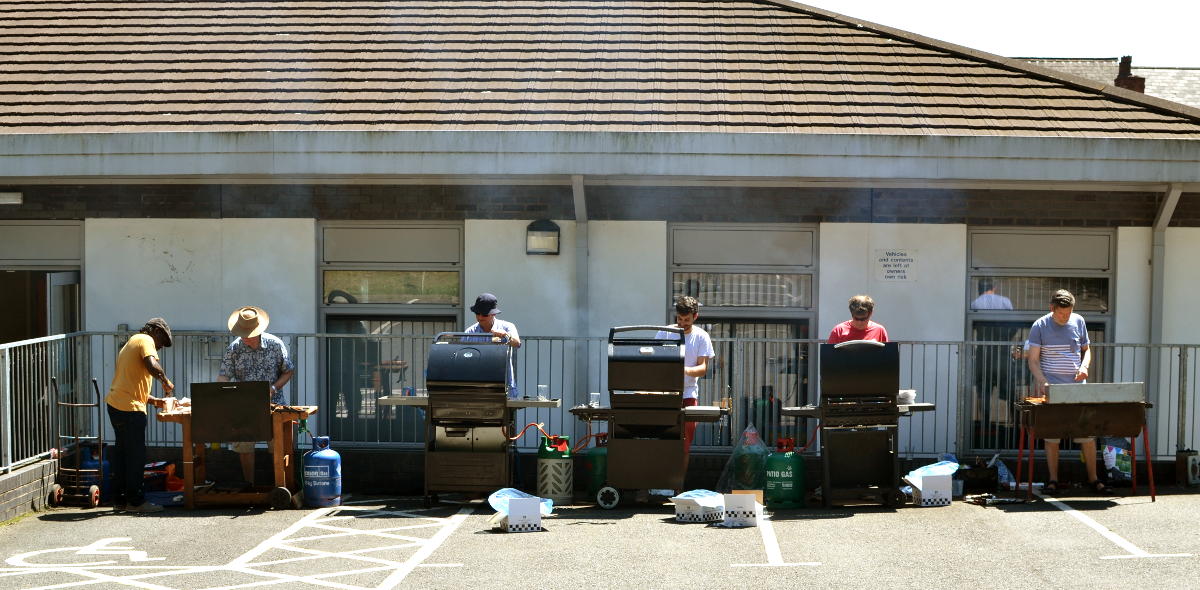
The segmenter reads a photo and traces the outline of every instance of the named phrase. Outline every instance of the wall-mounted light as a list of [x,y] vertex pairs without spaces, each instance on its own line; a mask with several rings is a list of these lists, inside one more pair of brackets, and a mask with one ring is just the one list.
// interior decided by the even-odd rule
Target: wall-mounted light
[[526,253],[532,255],[559,255],[559,238],[560,234],[558,225],[547,219],[541,219],[532,222],[527,227],[527,248]]
[[23,202],[23,193],[17,192],[0,192],[0,205],[21,205]]

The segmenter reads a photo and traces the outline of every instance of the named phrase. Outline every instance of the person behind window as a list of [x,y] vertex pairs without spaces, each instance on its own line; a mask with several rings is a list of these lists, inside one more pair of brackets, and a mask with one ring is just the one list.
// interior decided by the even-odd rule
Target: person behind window
[[978,295],[971,303],[971,309],[976,310],[1014,310],[1011,300],[1005,296],[995,293],[994,285],[990,280],[984,279],[979,282]]

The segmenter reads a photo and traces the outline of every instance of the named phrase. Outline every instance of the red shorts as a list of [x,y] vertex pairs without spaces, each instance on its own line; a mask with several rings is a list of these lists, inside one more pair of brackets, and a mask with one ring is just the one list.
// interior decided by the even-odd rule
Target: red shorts
[[[692,421],[686,421],[683,426],[684,430],[685,455],[689,453],[694,437],[697,423]],[[683,401],[683,407],[698,405],[698,398],[685,398]]]

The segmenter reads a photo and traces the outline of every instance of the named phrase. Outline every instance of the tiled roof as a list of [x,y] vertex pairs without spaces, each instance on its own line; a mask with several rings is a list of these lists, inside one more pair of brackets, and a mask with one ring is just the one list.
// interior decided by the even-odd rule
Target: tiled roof
[[1015,58],[1034,65],[1108,84],[1111,84],[1118,75],[1120,59],[1119,57],[1104,58],[1057,58],[1021,57]]
[[1134,66],[1132,70],[1133,75],[1145,77],[1146,81],[1145,93],[1155,96],[1194,107],[1200,109],[1200,67],[1194,68],[1178,68],[1138,67]]
[[[1130,73],[1145,78],[1145,93],[1150,95],[1200,109],[1200,67],[1188,68],[1156,67],[1141,67],[1133,66]],[[1112,83],[1118,74],[1120,58],[1016,58],[1034,65],[1105,83]]]
[[1200,139],[1200,111],[1183,110],[1094,83],[785,1],[527,0],[168,1],[0,0],[0,133],[63,133],[160,131],[393,130],[668,131],[1177,138]]

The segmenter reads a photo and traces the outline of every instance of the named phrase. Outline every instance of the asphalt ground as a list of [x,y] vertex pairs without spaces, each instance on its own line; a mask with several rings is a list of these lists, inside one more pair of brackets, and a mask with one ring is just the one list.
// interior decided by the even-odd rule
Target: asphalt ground
[[753,528],[731,529],[696,523],[676,523],[671,504],[622,506],[610,511],[588,505],[558,506],[539,533],[501,533],[489,526],[490,508],[478,501],[423,508],[419,498],[351,497],[343,507],[295,510],[171,508],[152,515],[117,514],[108,509],[57,508],[0,526],[0,588],[133,588],[156,589],[247,588],[343,588],[347,589],[544,587],[551,588],[785,588],[812,586],[827,588],[1200,588],[1200,496],[1195,489],[1165,488],[1153,504],[1147,496],[1098,496],[1080,491],[1062,493],[1052,501],[986,507],[958,502],[946,507],[840,507],[774,511]]

